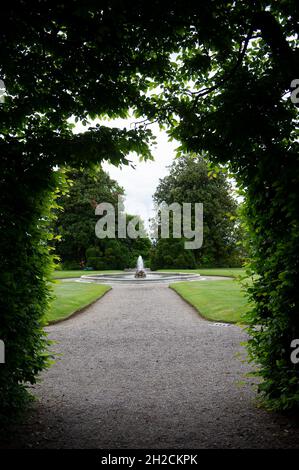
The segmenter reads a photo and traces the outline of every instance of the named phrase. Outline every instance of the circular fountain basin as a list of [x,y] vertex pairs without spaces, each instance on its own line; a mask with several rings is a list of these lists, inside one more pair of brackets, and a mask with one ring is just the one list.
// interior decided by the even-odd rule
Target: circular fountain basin
[[80,280],[103,283],[141,283],[164,282],[189,281],[194,280],[198,280],[202,279],[200,274],[186,273],[180,273],[146,272],[146,278],[135,278],[135,273],[134,273],[114,274],[108,274],[86,275],[81,276]]

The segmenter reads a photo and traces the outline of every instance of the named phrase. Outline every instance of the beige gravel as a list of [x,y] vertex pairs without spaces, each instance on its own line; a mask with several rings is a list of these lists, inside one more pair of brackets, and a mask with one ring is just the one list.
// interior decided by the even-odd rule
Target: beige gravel
[[61,355],[56,364],[43,375],[42,383],[35,387],[35,393],[38,398],[30,420],[15,432],[14,442],[5,444],[12,447],[85,448],[237,448],[297,447],[299,440],[294,428],[285,418],[262,411],[255,406],[253,389],[248,385],[239,385],[250,368],[235,355],[243,350],[239,343],[247,338],[240,327],[232,325],[214,324],[203,319],[173,291],[164,284],[129,286],[117,285],[100,300],[81,314],[67,321],[48,328],[51,339],[57,340],[54,350]]

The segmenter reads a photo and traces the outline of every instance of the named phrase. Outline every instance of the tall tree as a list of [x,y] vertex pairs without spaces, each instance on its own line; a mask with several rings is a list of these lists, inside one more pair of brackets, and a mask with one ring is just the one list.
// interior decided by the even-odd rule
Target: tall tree
[[68,263],[79,266],[81,260],[85,260],[86,250],[96,245],[95,224],[96,224],[95,207],[102,202],[111,203],[117,212],[118,197],[122,196],[124,192],[115,180],[112,180],[107,173],[103,171],[100,167],[81,170],[72,169],[67,172],[68,177],[71,182],[70,187],[68,192],[58,198],[57,202],[62,208],[58,215],[55,225],[57,235],[59,235],[59,241],[56,242],[56,252],[61,258],[66,267]]
[[[149,256],[149,251],[151,247],[151,243],[148,237],[132,239],[126,234],[126,238],[120,238],[118,230],[118,217],[120,213],[127,225],[134,216],[125,214],[123,204],[124,191],[115,180],[111,179],[108,174],[99,167],[94,167],[89,169],[70,170],[66,172],[70,184],[69,191],[57,198],[57,203],[60,207],[55,224],[56,239],[55,244],[55,251],[60,257],[63,267],[69,269],[77,269],[84,266],[92,267],[96,269],[122,269],[136,265],[136,261],[140,253],[146,260]],[[98,218],[95,214],[95,207],[101,203],[108,203],[113,206],[115,214],[115,239],[106,238],[102,239],[96,238],[95,227]],[[144,225],[140,219],[138,224]]]
[[[238,256],[238,248],[237,241],[238,233],[236,221],[237,202],[232,196],[232,190],[228,181],[222,172],[209,171],[208,162],[199,156],[182,156],[171,165],[169,175],[161,179],[154,196],[154,200],[158,205],[164,202],[169,205],[173,203],[191,203],[194,209],[195,203],[203,203],[203,244],[201,248],[194,250],[192,254],[184,249],[184,245],[171,238],[167,241],[158,240],[157,246],[158,256],[156,256],[159,268],[168,267],[178,268],[200,266],[228,266],[241,263],[241,259],[237,260]],[[177,246],[172,254],[167,252],[167,248],[171,251],[171,245]],[[164,257],[160,251],[160,246],[163,248]]]

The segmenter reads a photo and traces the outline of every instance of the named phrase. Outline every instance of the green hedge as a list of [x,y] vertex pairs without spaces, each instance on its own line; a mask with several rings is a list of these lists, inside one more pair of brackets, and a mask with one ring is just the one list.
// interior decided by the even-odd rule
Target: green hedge
[[[51,358],[47,350],[49,342],[43,329],[45,322],[43,317],[51,299],[51,291],[48,281],[54,263],[49,244],[53,238],[49,229],[53,218],[53,208],[55,208],[55,188],[63,180],[58,172],[53,172],[50,167],[47,174],[44,168],[42,174],[37,168],[23,172],[22,164],[18,163],[18,169],[14,168],[18,173],[18,194],[11,190],[16,175],[12,170],[2,179],[1,206],[5,212],[1,218],[1,230],[0,253],[1,260],[0,283],[0,337],[5,343],[6,352],[5,356],[6,362],[0,366],[0,420],[4,422],[17,412],[30,400],[30,395],[27,390],[27,384],[35,384],[37,374],[51,363]],[[36,176],[38,172],[39,183],[32,186]],[[13,165],[13,158],[9,164]]]

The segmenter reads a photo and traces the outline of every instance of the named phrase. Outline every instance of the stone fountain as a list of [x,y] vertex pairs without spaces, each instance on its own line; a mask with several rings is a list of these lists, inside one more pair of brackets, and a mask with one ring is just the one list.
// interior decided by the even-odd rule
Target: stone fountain
[[144,263],[142,257],[143,256],[139,256],[137,262],[136,270],[135,274],[135,278],[146,278],[146,274],[144,266]]
[[[205,280],[207,277],[202,277],[196,273],[165,272],[153,272],[149,269],[145,269],[142,256],[139,256],[137,262],[136,269],[126,269],[124,273],[109,274],[111,273],[85,275],[81,276],[80,281],[83,282],[96,282],[111,285],[118,283],[135,284],[140,282],[149,283],[171,283],[179,281]],[[221,277],[215,277],[215,280],[219,280]]]

